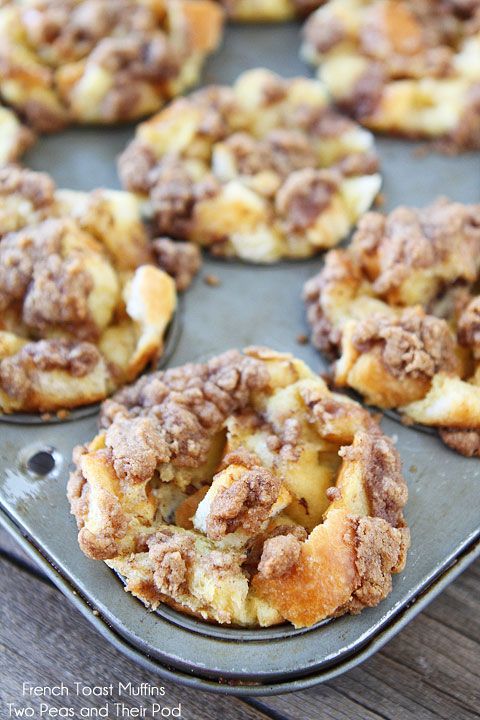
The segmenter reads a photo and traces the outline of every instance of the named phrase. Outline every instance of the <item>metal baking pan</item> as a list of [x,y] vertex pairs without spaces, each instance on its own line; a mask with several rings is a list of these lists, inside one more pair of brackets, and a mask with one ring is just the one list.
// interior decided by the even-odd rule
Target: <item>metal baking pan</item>
[[[123,590],[120,580],[102,563],[89,560],[78,549],[75,525],[64,494],[72,447],[91,438],[96,430],[96,414],[82,413],[66,422],[34,423],[4,418],[0,421],[0,522],[21,541],[26,550],[41,563],[50,577],[102,634],[131,657],[164,678],[218,692],[245,695],[264,695],[305,688],[348,670],[383,645],[479,554],[480,462],[459,456],[444,446],[436,436],[403,426],[392,417],[383,418],[384,431],[396,437],[410,491],[406,514],[413,535],[406,571],[394,578],[393,592],[382,604],[355,617],[346,616],[303,631],[287,626],[258,630],[243,630],[212,626],[163,607],[153,614]],[[263,267],[206,258],[203,272],[217,275],[221,285],[210,288],[199,277],[183,299],[182,331],[168,364],[172,365],[200,359],[232,347],[260,344],[295,353],[320,372],[327,369],[320,356],[310,345],[299,345],[296,338],[306,331],[301,293],[304,281],[320,269],[322,258]],[[423,205],[442,193],[466,202],[480,200],[480,164],[478,155],[416,157],[412,143],[382,139],[378,141],[383,167],[386,210],[402,203]],[[50,172],[61,186],[87,190],[99,185],[118,187],[114,159],[133,135],[133,128],[112,129],[74,129],[41,140],[26,159],[27,165]],[[222,51],[208,63],[205,82],[230,82],[246,68],[263,65],[289,76],[310,71],[298,59],[299,25],[229,28]],[[55,466],[45,476],[28,469],[30,457],[43,450],[54,454]]]

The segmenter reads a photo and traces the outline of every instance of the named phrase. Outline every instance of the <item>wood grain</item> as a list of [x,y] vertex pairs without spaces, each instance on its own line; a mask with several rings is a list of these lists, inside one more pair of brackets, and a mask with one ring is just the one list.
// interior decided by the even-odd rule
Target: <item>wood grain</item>
[[[64,680],[68,685],[79,679],[88,685],[116,683],[120,680],[165,685],[167,689],[167,703],[171,705],[182,703],[182,717],[193,720],[263,720],[267,717],[283,720],[431,720],[435,718],[466,720],[477,718],[480,705],[480,620],[478,610],[480,591],[480,561],[470,568],[405,629],[369,661],[333,681],[304,692],[245,701],[212,695],[165,683],[135,665],[104,641],[78,612],[52,587],[30,574],[31,560],[20,552],[5,533],[0,532],[0,551],[6,557],[0,563],[0,586],[7,619],[1,626],[1,690],[3,702],[18,701],[23,679],[42,685]],[[70,706],[76,709],[80,706],[99,707],[99,700],[69,698]],[[128,707],[142,707],[142,701],[131,697],[125,701]],[[21,566],[9,562],[8,556],[25,561]]]
[[378,653],[367,662],[333,681],[304,692],[268,699],[268,705],[288,719],[307,718],[384,718],[395,720],[430,720],[434,718],[449,720],[472,720],[479,717],[480,697],[480,642],[478,600],[480,593],[480,561],[470,568],[420,615]]
[[[120,701],[115,691],[119,682],[145,683],[166,688],[164,704],[174,707],[182,703],[182,718],[189,720],[218,720],[233,717],[239,720],[265,720],[264,714],[235,698],[219,697],[166,683],[132,663],[105,641],[74,608],[70,606],[57,590],[42,583],[22,570],[0,559],[0,586],[2,590],[2,619],[0,641],[2,675],[0,703],[3,707],[1,717],[6,719],[6,703],[13,703],[38,709],[42,701],[58,709],[62,706],[71,707],[78,713],[81,707],[100,708],[108,699],[88,698],[72,695],[56,698],[22,698],[22,681],[43,686],[57,685],[63,681],[67,687],[74,689],[75,681],[90,686],[114,684],[113,701]],[[139,708],[151,705],[150,699],[127,698],[121,698],[128,708]],[[116,717],[112,703],[111,720]]]

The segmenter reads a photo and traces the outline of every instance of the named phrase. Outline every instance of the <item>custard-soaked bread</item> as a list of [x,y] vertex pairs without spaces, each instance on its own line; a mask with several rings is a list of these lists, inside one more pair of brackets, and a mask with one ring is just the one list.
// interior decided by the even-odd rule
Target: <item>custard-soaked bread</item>
[[11,110],[0,105],[0,167],[8,163],[16,161],[33,143],[35,138],[32,131],[20,123],[16,116]]
[[36,129],[49,132],[57,130],[71,122],[86,123],[112,123],[134,120],[156,111],[169,99],[197,82],[204,58],[217,47],[221,34],[223,13],[220,7],[210,0],[46,0],[10,0],[0,11],[0,96]]
[[480,205],[465,205],[442,198],[421,210],[401,206],[386,216],[368,212],[362,219],[348,249],[329,252],[321,272],[306,284],[304,292],[313,343],[334,360],[334,378],[338,386],[349,386],[361,393],[369,403],[385,408],[397,408],[414,421],[438,427],[444,442],[466,455],[479,455],[480,411],[480,300],[475,294],[480,268]]
[[86,193],[57,190],[49,176],[11,166],[0,168],[0,408],[3,412],[22,411],[47,411],[73,407],[103,399],[121,384],[132,380],[150,363],[162,354],[164,333],[177,304],[174,280],[152,263],[151,251],[139,214],[137,201],[129,193],[101,190]]
[[191,364],[144,376],[103,404],[100,432],[88,445],[76,448],[68,495],[79,529],[79,544],[87,556],[105,562],[126,578],[126,588],[154,610],[162,601],[184,612],[215,622],[248,626],[266,626],[288,620],[298,627],[309,626],[325,618],[375,605],[391,591],[391,574],[403,570],[410,537],[402,513],[408,495],[397,451],[367,411],[347,397],[330,392],[325,383],[300,360],[265,348],[249,348],[242,353],[231,350],[203,364]]
[[136,137],[120,158],[119,169],[123,185],[143,199],[145,212],[155,224],[160,234],[192,241],[206,247],[218,256],[236,256],[254,262],[272,262],[284,257],[305,257],[338,243],[371,204],[379,189],[381,180],[371,135],[352,121],[333,110],[324,86],[317,81],[301,78],[286,80],[267,70],[257,69],[243,73],[232,87],[210,86],[178,100],[137,128]]
[[281,21],[304,16],[318,8],[326,0],[219,0],[220,4],[224,7],[229,18],[239,21],[256,22]]
[[442,140],[441,144],[452,151],[480,147],[480,6],[478,2],[458,2],[450,0],[331,0],[309,17],[304,29],[303,56],[307,61],[319,66],[319,76],[329,89],[338,104],[370,129],[413,137]]

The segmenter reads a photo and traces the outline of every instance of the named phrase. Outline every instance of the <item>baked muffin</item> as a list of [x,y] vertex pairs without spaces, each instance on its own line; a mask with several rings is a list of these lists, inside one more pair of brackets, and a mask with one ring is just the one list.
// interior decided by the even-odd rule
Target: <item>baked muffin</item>
[[0,105],[0,167],[16,160],[33,144],[35,138],[32,131],[20,123],[15,114],[9,109]]
[[304,16],[318,8],[325,0],[219,0],[221,5],[225,8],[228,17],[234,20],[252,22],[282,21]]
[[305,285],[305,294],[314,345],[334,359],[333,374],[337,385],[350,387],[361,393],[367,402],[383,408],[397,408],[407,419],[439,428],[442,438],[451,446],[466,455],[480,455],[480,387],[479,302],[475,295],[480,267],[480,205],[466,205],[441,198],[422,210],[401,206],[386,216],[379,213],[367,213],[362,219],[348,249],[330,251],[321,272]]
[[339,106],[371,130],[396,134],[408,137],[441,140],[440,146],[449,150],[461,150],[480,147],[480,6],[477,1],[467,2],[460,0],[373,0],[330,0],[310,17],[305,25],[302,55],[309,62],[319,66],[319,76],[329,89]]
[[154,117],[138,126],[135,139],[120,157],[119,170],[124,187],[137,194],[144,204],[144,211],[160,234],[191,241],[205,247],[218,256],[236,256],[249,261],[268,263],[283,258],[306,257],[338,243],[367,209],[378,192],[381,183],[372,135],[332,109],[325,87],[317,81],[301,78],[286,80],[267,70],[257,69],[243,73],[232,87],[210,86],[174,102]]
[[100,189],[89,193],[58,190],[47,175],[10,165],[0,168],[0,408],[3,412],[24,411],[49,411],[77,406],[101,400],[123,383],[133,380],[150,362],[154,363],[162,354],[164,334],[176,307],[175,283],[171,277],[154,265],[151,248],[140,219],[137,200],[128,193]]
[[410,536],[401,512],[408,496],[397,451],[367,411],[347,397],[330,392],[325,383],[300,360],[265,348],[250,348],[242,353],[232,350],[203,364],[191,364],[145,376],[103,404],[100,433],[87,445],[76,448],[68,495],[79,529],[79,545],[87,556],[105,562],[125,578],[126,588],[153,610],[162,602],[194,616],[219,623],[253,627],[273,625],[288,620],[297,627],[310,626],[329,617],[375,605],[391,591],[391,574],[403,569]]
[[212,0],[66,0],[12,0],[0,9],[0,96],[11,106],[36,130],[46,132],[55,131],[73,122],[108,124],[135,120],[158,110],[166,101],[197,82],[205,56],[217,47],[221,36],[223,12]]

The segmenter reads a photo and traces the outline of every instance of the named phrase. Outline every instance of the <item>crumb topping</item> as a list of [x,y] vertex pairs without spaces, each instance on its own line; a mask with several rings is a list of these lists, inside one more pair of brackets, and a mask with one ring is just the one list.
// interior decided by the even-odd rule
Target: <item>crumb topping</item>
[[480,206],[451,202],[444,198],[421,210],[400,206],[386,216],[376,213],[368,213],[360,220],[352,247],[354,256],[368,264],[370,258],[377,257],[378,273],[373,279],[373,290],[381,296],[408,280],[412,270],[438,267],[447,262],[454,264],[452,281],[464,280],[471,283],[478,271],[478,256],[480,249]]
[[180,239],[184,238],[188,239],[189,232],[193,219],[195,204],[206,197],[215,195],[218,191],[218,185],[212,176],[203,181],[195,183],[179,159],[174,156],[167,156],[150,172],[150,200],[159,232]]
[[325,310],[325,299],[331,293],[335,292],[336,288],[349,285],[349,293],[353,294],[360,283],[361,277],[358,267],[345,252],[334,250],[327,253],[324,265],[321,271],[306,282],[303,291],[303,298],[306,305],[308,322],[311,327],[312,344],[331,358],[336,357],[341,341],[341,331],[334,324]]
[[394,528],[383,519],[375,517],[368,517],[359,519],[356,529],[356,565],[360,578],[361,584],[354,594],[354,612],[355,610],[355,600],[363,606],[371,607],[376,605],[389,594],[392,588],[392,573],[403,567],[407,550],[409,545],[409,535],[408,530]]
[[[40,173],[13,165],[8,165],[0,168],[0,196],[6,196],[18,194],[30,202],[35,209],[37,209],[51,205],[54,200],[54,196],[55,186],[52,179],[46,173]],[[3,230],[0,225],[0,232]]]
[[[149,433],[155,428],[155,439],[159,435],[162,440],[149,441],[161,452],[162,462],[170,461],[180,467],[199,467],[205,460],[209,450],[211,439],[221,428],[226,418],[232,413],[247,406],[252,391],[267,388],[269,377],[264,365],[255,359],[247,357],[235,351],[230,351],[202,365],[189,364],[182,367],[159,372],[143,377],[132,386],[123,389],[116,394],[113,399],[105,402],[102,409],[101,420],[103,427],[110,427],[107,433],[108,437],[117,437],[117,425],[123,428],[120,440],[112,449],[115,462],[123,464],[123,454],[122,447],[127,440],[123,433],[130,434],[130,428],[138,427],[131,421],[137,418],[149,419],[142,431],[147,427]],[[119,469],[122,475],[129,476],[128,465]],[[132,434],[131,443],[137,442]]]
[[190,286],[195,276],[200,269],[202,261],[200,249],[191,243],[181,242],[175,242],[167,238],[158,238],[152,241],[152,246],[158,265],[167,273],[174,278],[176,285],[178,291],[184,291]]
[[340,177],[333,172],[316,170],[309,168],[290,176],[279,191],[276,200],[276,207],[280,215],[285,221],[286,227],[292,231],[304,230],[314,224],[323,211],[329,206],[333,196],[339,189]]
[[105,439],[106,445],[112,450],[113,464],[116,473],[121,479],[130,482],[143,482],[151,477],[158,463],[169,459],[168,447],[161,429],[160,424],[150,417],[139,417],[131,419],[120,418],[108,428]]
[[234,133],[225,140],[225,145],[235,158],[237,169],[241,175],[254,175],[262,171],[271,170],[281,178],[285,178],[294,171],[310,167],[315,163],[314,153],[304,133],[297,130],[279,128],[268,133],[264,139],[257,140],[251,135],[245,132]]
[[439,433],[444,443],[461,454],[467,457],[480,457],[480,430],[476,429],[441,428]]
[[245,470],[228,488],[222,488],[213,499],[207,521],[207,537],[218,540],[225,535],[231,533],[240,528],[246,532],[253,533],[259,530],[266,519],[279,494],[281,486],[280,479],[261,466],[254,466],[250,469]]
[[169,535],[165,532],[158,532],[148,540],[149,556],[154,569],[153,576],[154,584],[158,591],[169,596],[174,597],[185,590],[189,562],[193,549],[193,541],[191,537],[173,532]]
[[264,544],[262,554],[258,568],[258,572],[266,578],[273,578],[283,576],[295,566],[300,556],[302,543],[294,534],[289,533],[275,536],[266,540]]
[[397,319],[379,315],[374,316],[357,324],[352,339],[354,345],[359,352],[367,352],[374,346],[379,347],[383,363],[391,374],[400,379],[409,376],[413,378],[432,378],[438,371],[453,372],[457,367],[454,338],[446,321],[424,313],[414,308],[405,310]]

